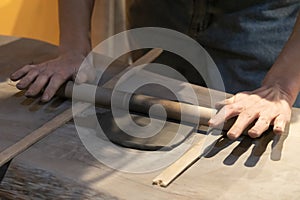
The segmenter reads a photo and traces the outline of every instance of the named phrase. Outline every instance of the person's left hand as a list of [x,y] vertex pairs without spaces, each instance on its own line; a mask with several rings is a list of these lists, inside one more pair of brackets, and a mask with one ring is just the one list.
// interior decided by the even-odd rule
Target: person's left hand
[[217,127],[225,121],[233,117],[238,116],[236,121],[226,134],[231,139],[235,139],[239,137],[243,132],[251,123],[255,122],[255,124],[249,129],[248,134],[250,137],[255,138],[261,136],[263,132],[267,130],[270,125],[275,125],[273,129],[275,134],[280,134],[285,131],[285,126],[289,123],[291,116],[291,112],[292,102],[286,92],[281,89],[278,85],[273,86],[263,86],[260,88],[251,92],[242,92],[237,94],[230,98],[216,104],[216,108],[220,111],[209,121],[210,126]]
[[32,97],[42,93],[41,101],[46,102],[50,100],[54,96],[57,91],[67,80],[72,79],[78,83],[82,83],[91,80],[95,79],[95,71],[91,63],[87,62],[83,62],[86,56],[72,52],[61,54],[56,58],[39,64],[27,65],[18,70],[11,75],[11,80],[20,82],[16,85],[18,89],[23,90],[27,89],[25,96]]

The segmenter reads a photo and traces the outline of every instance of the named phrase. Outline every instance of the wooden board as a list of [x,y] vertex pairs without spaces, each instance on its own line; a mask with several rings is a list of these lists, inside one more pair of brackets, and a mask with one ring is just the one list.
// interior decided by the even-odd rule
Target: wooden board
[[[225,139],[219,139],[212,153],[197,162],[166,188],[162,188],[152,185],[152,181],[163,169],[152,172],[139,174],[125,173],[109,168],[93,158],[81,143],[74,126],[73,122],[69,122],[19,156],[12,162],[11,167],[0,188],[0,196],[9,198],[18,197],[22,199],[37,198],[101,199],[144,199],[148,200],[155,199],[274,199],[298,199],[300,195],[300,162],[298,158],[300,151],[298,147],[300,143],[300,109],[294,109],[289,134],[278,148],[272,151],[273,136],[269,135],[255,140],[246,139],[230,143]],[[38,61],[46,60],[56,55],[56,47],[36,41],[22,39],[0,47],[0,106],[0,149],[3,149],[20,139],[66,108],[70,102],[65,102],[57,99],[47,104],[40,104],[34,99],[27,99],[16,89],[6,81],[8,74],[24,64],[29,63],[33,60]]]

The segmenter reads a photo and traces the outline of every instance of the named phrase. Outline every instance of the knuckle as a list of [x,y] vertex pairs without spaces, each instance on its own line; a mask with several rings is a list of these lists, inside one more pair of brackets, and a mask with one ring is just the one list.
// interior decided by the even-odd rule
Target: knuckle
[[40,89],[35,85],[31,85],[29,89],[27,90],[26,95],[29,96],[34,96],[38,94],[41,90],[42,89]]
[[267,126],[269,126],[271,121],[270,118],[266,117],[259,117],[259,119],[260,125]]
[[235,108],[234,104],[228,104],[230,105],[225,105],[224,108],[226,112],[230,112],[236,110],[233,108]]
[[53,96],[54,95],[56,90],[51,86],[47,87],[47,90],[44,92],[46,93],[50,96]]
[[25,65],[25,66],[20,69],[23,70],[21,69],[25,70],[31,70],[35,68],[37,66],[35,65]]
[[27,93],[29,96],[33,96],[39,93],[40,89],[39,91],[36,87],[32,88],[31,89],[27,91]]
[[239,116],[244,119],[250,119],[254,118],[255,114],[251,112],[247,111],[243,112],[239,115]]
[[52,73],[50,70],[40,70],[39,72],[39,76],[42,77],[49,77],[53,74]]
[[58,88],[55,87],[55,85],[48,85],[45,91],[45,93],[47,93],[49,97],[50,97],[54,96],[56,91],[57,91]]
[[244,106],[242,106],[238,104],[234,104],[234,109],[238,111],[239,112],[241,112],[245,110]]
[[39,74],[39,70],[35,68],[34,68],[30,70],[29,69],[28,75],[34,76]]
[[56,80],[67,80],[68,78],[68,76],[64,73],[56,73],[53,75],[53,79]]
[[25,77],[21,79],[19,83],[21,84],[25,84],[31,82],[31,79],[29,77]]

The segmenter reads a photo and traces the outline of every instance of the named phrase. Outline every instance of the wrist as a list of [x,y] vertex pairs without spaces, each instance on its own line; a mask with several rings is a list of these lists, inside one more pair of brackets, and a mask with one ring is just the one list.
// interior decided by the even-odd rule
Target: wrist
[[285,78],[273,76],[271,77],[267,76],[263,81],[262,83],[262,87],[271,88],[274,90],[279,91],[280,91],[280,94],[283,95],[286,100],[289,104],[291,106],[293,105],[298,95],[299,91],[299,84],[291,78]]
[[90,53],[91,49],[90,47],[86,47],[74,46],[76,45],[72,46],[60,45],[58,49],[59,49],[59,54],[62,55],[76,55],[85,57]]
[[87,56],[83,53],[79,51],[69,50],[70,51],[60,52],[59,58],[64,60],[68,60],[66,61],[71,62],[76,65],[78,64],[78,68],[79,67],[86,57]]
[[73,52],[73,54],[76,54],[86,56],[90,53],[91,49],[91,42],[89,37],[81,37],[73,38],[72,40],[72,37],[66,38],[61,37],[60,45],[59,46],[59,50],[60,54],[67,54],[71,52]]

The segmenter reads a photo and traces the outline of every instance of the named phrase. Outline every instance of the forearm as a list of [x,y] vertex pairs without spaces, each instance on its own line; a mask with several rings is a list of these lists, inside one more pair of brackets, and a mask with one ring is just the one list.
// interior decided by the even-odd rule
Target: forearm
[[289,39],[276,61],[270,70],[267,74],[263,82],[263,86],[272,87],[277,85],[282,90],[286,93],[289,102],[292,106],[300,90],[300,16],[299,14],[292,33]]
[[90,32],[91,28],[91,18],[94,2],[94,0],[59,0],[59,10],[60,32],[60,44],[59,48],[61,53],[66,53],[72,51],[72,52],[81,54],[85,56],[90,52],[91,48]]

